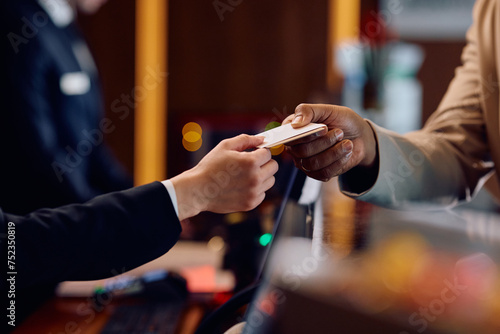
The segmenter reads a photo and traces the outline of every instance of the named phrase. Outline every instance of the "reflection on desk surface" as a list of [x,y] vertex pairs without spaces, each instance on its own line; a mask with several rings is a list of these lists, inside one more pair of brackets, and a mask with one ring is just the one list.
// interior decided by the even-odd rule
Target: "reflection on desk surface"
[[[162,327],[158,333],[193,333],[203,317],[214,293],[222,291],[231,291],[234,285],[234,278],[232,273],[221,269],[223,252],[212,250],[203,242],[179,241],[166,255],[128,272],[103,280],[73,282],[64,282],[59,285],[56,296],[47,302],[19,326],[13,333],[17,334],[32,333],[54,334],[67,333],[100,333],[104,330],[107,333],[119,332],[131,326],[140,324],[121,321],[132,317],[123,315],[134,313],[147,327],[150,331],[159,324],[163,324],[162,319],[157,319],[162,312],[170,310],[163,318],[180,319],[176,323]],[[166,294],[165,287],[155,287],[148,296],[134,294],[134,281],[141,277],[156,275],[167,268],[187,278],[187,287],[192,293],[182,308],[169,306],[168,300],[157,300]],[[111,289],[115,287],[124,288],[114,295],[101,292],[109,287]]]
[[[135,277],[143,275],[148,272],[163,269],[171,270],[179,273],[187,279],[189,291],[197,293],[206,293],[222,291],[231,291],[234,286],[235,282],[233,274],[229,271],[221,269],[222,263],[223,252],[210,249],[205,242],[179,241],[171,250],[162,256],[152,261],[125,273],[116,273],[120,275],[111,278],[111,281],[120,280],[121,277]],[[87,297],[92,295],[97,288],[105,286],[110,279],[103,279],[102,280],[86,281],[78,281],[64,282],[59,285],[57,291],[57,295],[63,297]]]
[[[434,212],[386,210],[346,198],[328,206],[323,219],[316,219],[312,240],[301,238],[282,238],[272,251],[272,257],[266,269],[265,282],[251,308],[243,333],[331,333],[334,328],[336,333],[500,333],[500,218],[497,214],[460,209]],[[87,297],[96,289],[94,284],[83,287],[77,283],[63,284],[59,292],[67,296],[80,294],[81,298],[61,297],[52,299],[15,331],[15,333],[99,333],[120,303],[111,303],[97,312]],[[137,274],[169,264],[172,269],[182,271],[182,266],[187,266],[185,254],[191,254],[193,266],[198,269],[206,265],[220,269],[220,254],[213,254],[204,246],[181,242],[163,257],[136,270]],[[203,315],[204,307],[194,303],[182,315],[182,323],[189,328],[181,333],[193,333]],[[230,289],[231,279],[226,279],[226,288]]]
[[[353,242],[347,257],[345,239],[341,248],[329,238],[327,243],[319,243],[301,239],[285,239],[278,245],[266,274],[267,281],[253,305],[243,333],[331,333],[333,329],[338,333],[500,333],[500,218],[497,214],[464,210],[424,212],[420,211],[394,211],[371,207],[369,213],[362,203],[363,209],[350,217],[352,225],[351,233],[357,229],[366,231],[363,242],[358,242]],[[330,232],[339,228],[331,225],[332,221],[324,221],[323,231]]]

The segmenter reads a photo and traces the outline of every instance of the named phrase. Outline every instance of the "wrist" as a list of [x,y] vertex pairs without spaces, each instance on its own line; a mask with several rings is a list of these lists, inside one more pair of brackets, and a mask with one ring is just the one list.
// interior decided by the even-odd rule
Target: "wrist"
[[377,180],[379,172],[379,164],[378,145],[375,133],[370,123],[365,120],[365,125],[362,136],[363,140],[364,157],[359,164],[339,177],[339,182],[342,192],[358,196],[366,192],[373,187]]
[[207,203],[200,195],[199,186],[201,183],[200,177],[195,168],[184,172],[171,179],[171,181],[175,189],[177,199],[179,220],[183,220],[195,216],[201,212],[206,211]]
[[373,128],[367,120],[364,120],[365,124],[363,131],[364,157],[359,164],[359,166],[367,168],[371,168],[375,166],[375,162],[377,161],[378,155],[377,142]]

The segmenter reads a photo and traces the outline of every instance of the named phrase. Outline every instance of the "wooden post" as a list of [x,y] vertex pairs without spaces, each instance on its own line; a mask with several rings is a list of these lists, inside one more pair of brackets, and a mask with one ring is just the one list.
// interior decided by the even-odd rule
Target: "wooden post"
[[341,43],[350,40],[357,40],[359,35],[360,9],[361,11],[360,0],[329,0],[328,25],[327,61],[327,86],[330,91],[339,91],[342,83],[342,77],[335,66],[335,50]]
[[167,151],[166,147],[167,129],[167,47],[168,33],[167,29],[168,7],[168,0],[136,0],[136,39],[135,100],[137,104],[135,110],[135,127],[134,182],[136,186],[157,180],[164,180],[166,176],[166,161]]

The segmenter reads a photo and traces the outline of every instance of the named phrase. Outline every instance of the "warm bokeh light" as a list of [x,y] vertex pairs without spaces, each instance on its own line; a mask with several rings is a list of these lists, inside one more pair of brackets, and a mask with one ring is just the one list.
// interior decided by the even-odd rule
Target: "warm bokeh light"
[[270,148],[270,151],[273,156],[275,156],[281,154],[284,150],[285,146],[283,144],[281,145]]
[[198,133],[201,137],[202,133],[202,129],[200,125],[198,123],[194,122],[190,122],[186,124],[185,124],[182,130],[182,132],[183,136],[187,135],[185,134],[192,131],[193,132]]
[[223,238],[219,236],[214,236],[208,241],[207,246],[211,251],[217,252],[222,251],[225,247],[225,243]]
[[226,223],[232,225],[242,223],[246,218],[246,214],[241,212],[234,212],[236,213],[232,213],[225,215],[224,220]]
[[201,138],[201,134],[193,131],[190,131],[185,134],[184,134],[183,138],[187,141],[193,143],[199,141]]
[[202,139],[199,140],[193,143],[193,142],[188,141],[183,138],[182,142],[183,146],[187,151],[194,152],[198,150],[201,147],[202,143]]
[[183,146],[186,150],[192,152],[197,151],[201,147],[202,143],[202,130],[201,126],[197,123],[193,122],[188,122],[190,123],[185,124],[182,130],[183,140],[182,139]]

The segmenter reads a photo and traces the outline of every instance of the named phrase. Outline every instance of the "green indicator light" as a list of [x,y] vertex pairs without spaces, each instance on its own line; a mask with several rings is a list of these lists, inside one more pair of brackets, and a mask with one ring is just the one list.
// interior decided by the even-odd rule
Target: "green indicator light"
[[268,233],[264,233],[259,239],[259,241],[260,245],[265,246],[266,246],[271,242],[272,238],[272,234]]
[[104,287],[98,286],[96,287],[95,288],[94,293],[96,294],[105,293],[106,291],[106,289]]
[[273,122],[268,123],[265,128],[265,131],[281,126],[281,123],[275,121],[271,121]]

